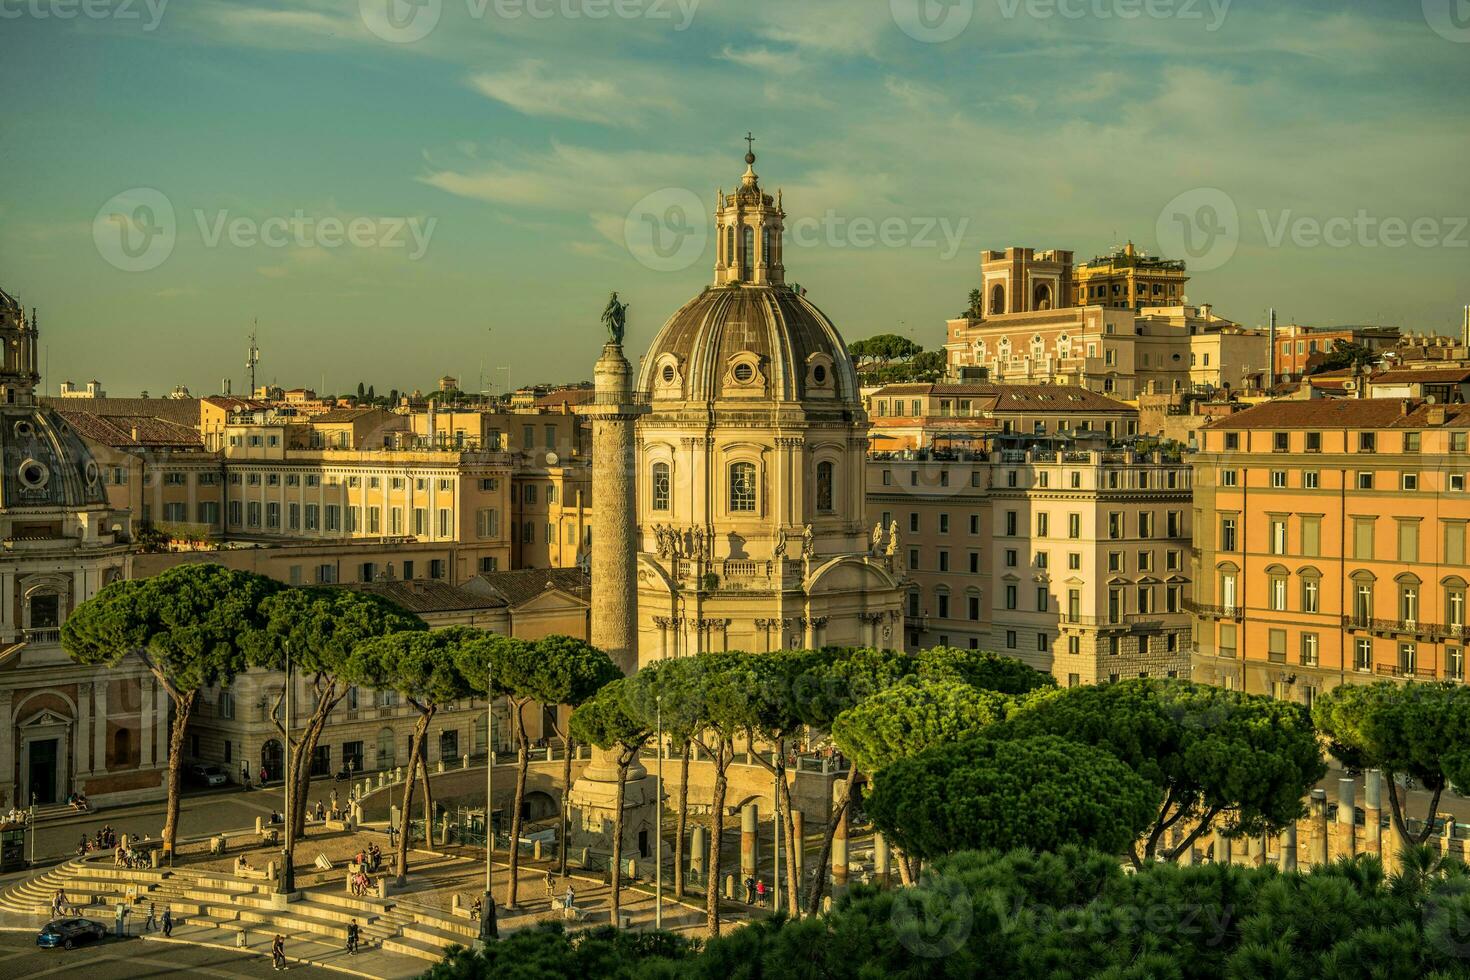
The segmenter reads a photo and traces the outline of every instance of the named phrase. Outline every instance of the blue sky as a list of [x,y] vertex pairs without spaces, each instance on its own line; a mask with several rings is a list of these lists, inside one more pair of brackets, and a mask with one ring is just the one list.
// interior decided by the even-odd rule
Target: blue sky
[[[976,281],[978,250],[1015,244],[1074,249],[1083,258],[1130,238],[1149,251],[1179,252],[1178,219],[1228,227],[1223,246],[1180,255],[1198,269],[1188,297],[1252,325],[1274,304],[1283,319],[1310,323],[1381,322],[1448,332],[1469,300],[1470,2],[1314,2],[1297,0],[756,0],[87,0],[0,0],[0,69],[7,95],[0,141],[0,285],[41,310],[49,384],[99,377],[112,395],[243,386],[246,333],[260,319],[261,379],[328,389],[426,387],[447,371],[470,387],[587,377],[600,346],[599,314],[612,288],[630,301],[630,347],[641,350],[668,315],[708,281],[713,252],[699,249],[717,188],[738,182],[746,132],[754,131],[763,183],[783,188],[789,223],[803,222],[803,242],[787,247],[788,272],[851,338],[898,329],[931,346]],[[693,234],[674,257],[650,252],[638,229],[668,221]],[[161,237],[160,197],[173,212],[172,233]]]

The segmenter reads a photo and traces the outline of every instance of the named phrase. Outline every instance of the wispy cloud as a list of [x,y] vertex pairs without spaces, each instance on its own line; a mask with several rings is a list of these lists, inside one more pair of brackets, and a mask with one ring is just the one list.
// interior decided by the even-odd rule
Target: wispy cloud
[[655,110],[672,111],[676,106],[660,93],[661,89],[655,81],[642,77],[642,72],[618,70],[595,74],[570,72],[538,60],[524,60],[515,67],[500,71],[477,73],[470,78],[471,88],[527,116],[558,117],[610,125],[625,125]]

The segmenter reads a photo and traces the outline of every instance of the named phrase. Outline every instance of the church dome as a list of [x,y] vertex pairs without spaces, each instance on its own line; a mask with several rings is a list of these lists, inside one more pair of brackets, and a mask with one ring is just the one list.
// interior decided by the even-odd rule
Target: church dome
[[765,194],[754,171],[755,153],[746,153],[747,168],[735,192],[717,194],[715,284],[680,308],[666,323],[642,360],[639,388],[650,393],[654,401],[762,400],[781,402],[826,400],[847,409],[861,406],[856,372],[843,340],[829,318],[785,280],[782,232],[785,215],[781,193]]
[[673,399],[695,401],[752,398],[778,401],[831,400],[855,406],[861,402],[853,362],[837,329],[820,310],[788,285],[728,285],[709,287],[675,313],[663,327],[643,360],[639,388],[650,392],[655,400]]
[[0,459],[4,462],[0,476],[0,509],[9,510],[24,508],[75,510],[107,504],[107,498],[97,463],[78,434],[54,411],[38,406],[25,407],[7,407],[0,411]]

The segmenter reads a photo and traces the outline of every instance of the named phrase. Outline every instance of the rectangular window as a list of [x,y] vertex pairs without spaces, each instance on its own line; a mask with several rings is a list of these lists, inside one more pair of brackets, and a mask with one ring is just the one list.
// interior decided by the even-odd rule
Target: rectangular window
[[1271,472],[1271,486],[1274,488],[1285,488],[1287,485],[1287,471],[1283,470],[1277,470]]
[[1081,515],[1076,513],[1068,514],[1068,525],[1069,529],[1068,534],[1069,538],[1078,539],[1081,537]]
[[279,529],[281,525],[281,511],[279,503],[272,502],[267,504],[266,509],[266,527],[270,529]]
[[1004,591],[1005,601],[1005,609],[1010,610],[1016,610],[1018,602],[1018,590],[1016,585],[1012,584],[1007,584]]
[[403,508],[399,506],[390,507],[389,516],[389,533],[396,536],[404,534],[404,515]]
[[1237,486],[1237,471],[1230,469],[1220,471],[1220,486],[1233,487]]
[[309,531],[314,531],[319,530],[320,526],[319,513],[319,505],[315,504],[305,504],[305,529]]
[[1049,515],[1045,512],[1039,512],[1037,515],[1037,536],[1042,538],[1049,536]]
[[1047,612],[1049,601],[1049,594],[1046,586],[1038,586],[1036,589],[1036,608],[1038,612]]
[[1015,511],[1007,511],[1005,515],[1005,536],[1015,536],[1018,532],[1018,513]]
[[1271,553],[1277,555],[1285,555],[1287,551],[1287,520],[1283,518],[1271,518],[1269,525]]
[[1286,663],[1286,631],[1282,629],[1269,629],[1268,634],[1268,661],[1278,663]]
[[381,507],[377,506],[370,506],[367,510],[368,523],[367,530],[369,534],[381,534]]
[[1466,565],[1466,523],[1448,521],[1443,523],[1443,535],[1444,545],[1443,563],[1453,565]]
[[1401,472],[1400,477],[1401,489],[1407,491],[1417,491],[1419,487],[1418,476],[1418,472]]
[[1354,546],[1353,555],[1354,559],[1371,560],[1374,556],[1374,531],[1375,523],[1373,518],[1353,518]]
[[1319,638],[1317,633],[1304,632],[1301,636],[1301,664],[1305,666],[1318,666]]
[[1302,473],[1302,487],[1305,489],[1318,489],[1320,485],[1319,472],[1314,470],[1304,470]]
[[1398,520],[1398,560],[1405,562],[1417,562],[1419,553],[1419,520]]
[[1237,550],[1237,519],[1233,517],[1222,517],[1221,522],[1220,550],[1232,552]]
[[1358,436],[1358,451],[1364,453],[1372,453],[1376,451],[1376,433],[1372,432],[1361,432]]
[[1361,471],[1357,473],[1357,488],[1360,490],[1372,490],[1374,483],[1374,474],[1370,471]]
[[450,537],[452,529],[452,511],[446,508],[441,508],[438,512],[439,537]]
[[246,512],[246,519],[247,527],[256,528],[260,527],[261,523],[261,503],[252,501],[247,503]]
[[1354,645],[1354,669],[1361,672],[1371,671],[1373,665],[1372,640],[1368,638],[1357,638]]

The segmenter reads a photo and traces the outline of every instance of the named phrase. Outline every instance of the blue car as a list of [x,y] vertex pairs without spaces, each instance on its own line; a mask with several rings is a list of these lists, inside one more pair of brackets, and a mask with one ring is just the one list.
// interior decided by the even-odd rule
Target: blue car
[[48,948],[61,947],[72,950],[78,944],[105,939],[106,929],[100,924],[84,918],[68,918],[54,920],[46,924],[37,935],[37,947]]

